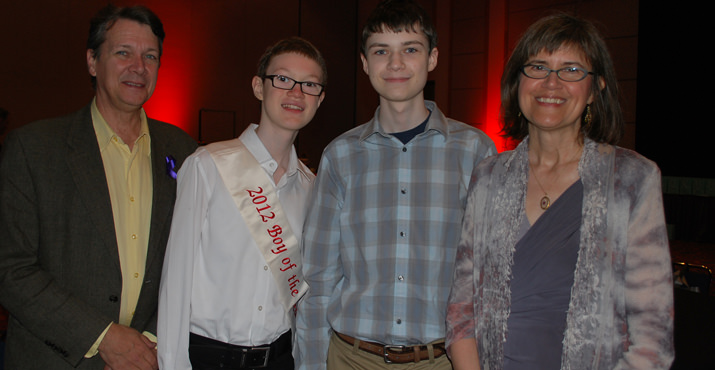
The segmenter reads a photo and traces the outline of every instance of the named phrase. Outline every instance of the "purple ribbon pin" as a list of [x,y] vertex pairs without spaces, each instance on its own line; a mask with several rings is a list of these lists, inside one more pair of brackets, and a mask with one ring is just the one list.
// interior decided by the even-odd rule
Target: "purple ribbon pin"
[[167,175],[168,175],[174,179],[178,178],[177,177],[177,174],[174,169],[176,165],[176,161],[174,157],[170,155],[165,158],[166,160],[166,167]]

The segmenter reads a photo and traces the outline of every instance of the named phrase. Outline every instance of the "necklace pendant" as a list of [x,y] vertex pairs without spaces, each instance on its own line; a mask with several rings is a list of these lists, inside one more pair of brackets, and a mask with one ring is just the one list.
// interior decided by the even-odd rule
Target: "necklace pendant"
[[542,210],[545,210],[549,208],[551,202],[549,197],[547,196],[549,195],[546,195],[542,197],[540,202],[540,206]]

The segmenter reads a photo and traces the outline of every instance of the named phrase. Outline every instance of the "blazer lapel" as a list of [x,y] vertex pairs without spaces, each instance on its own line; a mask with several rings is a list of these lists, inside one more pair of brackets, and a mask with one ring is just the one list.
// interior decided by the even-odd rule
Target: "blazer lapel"
[[111,203],[104,167],[92,123],[90,107],[89,105],[78,112],[70,126],[70,131],[68,137],[68,156],[67,165],[76,185],[81,198],[88,213],[87,217],[93,225],[99,238],[103,240],[118,271],[121,271],[112,210]]
[[169,222],[172,213],[176,190],[176,180],[168,175],[166,159],[171,154],[162,137],[152,130],[153,125],[151,119],[149,119],[149,128],[151,140],[151,153],[153,188],[151,227],[147,255],[146,264],[147,268],[154,263],[154,258],[163,258],[163,248],[161,248],[162,237],[165,228],[170,227]]

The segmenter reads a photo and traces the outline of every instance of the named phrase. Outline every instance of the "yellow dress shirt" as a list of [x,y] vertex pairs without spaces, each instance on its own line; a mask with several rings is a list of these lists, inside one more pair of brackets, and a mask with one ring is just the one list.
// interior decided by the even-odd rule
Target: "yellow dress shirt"
[[[121,296],[119,323],[127,326],[131,323],[144,279],[151,219],[153,184],[151,162],[151,143],[145,111],[141,111],[141,131],[132,149],[112,130],[100,113],[94,100],[91,109],[93,124],[104,166],[112,207],[123,282]],[[92,356],[96,354],[96,349],[107,330],[106,330],[86,355]]]

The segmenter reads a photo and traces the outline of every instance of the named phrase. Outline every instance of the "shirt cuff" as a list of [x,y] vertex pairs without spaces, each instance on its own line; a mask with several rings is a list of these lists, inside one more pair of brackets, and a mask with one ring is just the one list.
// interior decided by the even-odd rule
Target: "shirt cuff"
[[157,342],[157,338],[153,333],[146,331],[145,330],[142,334],[154,343],[156,344]]
[[107,326],[84,356],[86,358],[91,358],[97,355],[99,346],[101,342],[105,336],[108,331],[109,327],[114,323],[109,322],[111,323]]

